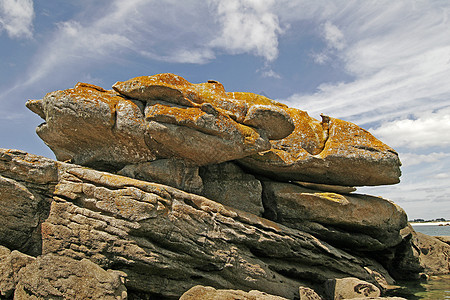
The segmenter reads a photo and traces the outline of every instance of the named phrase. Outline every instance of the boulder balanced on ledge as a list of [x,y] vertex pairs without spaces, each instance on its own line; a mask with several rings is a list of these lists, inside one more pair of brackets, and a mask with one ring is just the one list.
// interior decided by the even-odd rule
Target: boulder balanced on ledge
[[159,159],[177,159],[185,161],[187,166],[202,166],[235,160],[252,172],[284,181],[296,180],[308,182],[350,186],[392,184],[399,182],[400,164],[397,153],[363,129],[351,123],[325,116],[321,122],[309,117],[306,112],[292,108],[262,96],[250,93],[227,92],[217,80],[194,85],[178,75],[167,73],[150,76],[144,76],[117,83],[108,91],[96,86],[80,83],[71,89],[49,93],[41,100],[29,100],[26,106],[46,120],[37,130],[38,134],[53,151],[58,159],[97,168],[116,171],[128,165],[145,163]]

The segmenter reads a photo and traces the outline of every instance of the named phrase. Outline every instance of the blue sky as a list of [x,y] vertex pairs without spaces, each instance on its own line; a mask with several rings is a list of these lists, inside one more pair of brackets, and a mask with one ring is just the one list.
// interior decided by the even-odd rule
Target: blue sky
[[20,149],[53,158],[53,154],[35,134],[35,127],[43,121],[23,106],[27,99],[40,99],[49,91],[73,87],[78,81],[92,83],[109,89],[115,82],[142,75],[172,72],[196,83],[212,79],[220,81],[227,91],[245,91],[258,93],[306,111],[315,118],[321,113],[356,123],[398,151],[403,162],[401,183],[394,186],[359,188],[360,192],[383,196],[396,202],[406,210],[410,218],[450,218],[450,2],[445,0],[413,1],[377,1],[225,0],[189,0],[183,1],[123,0],[0,0],[0,147]]

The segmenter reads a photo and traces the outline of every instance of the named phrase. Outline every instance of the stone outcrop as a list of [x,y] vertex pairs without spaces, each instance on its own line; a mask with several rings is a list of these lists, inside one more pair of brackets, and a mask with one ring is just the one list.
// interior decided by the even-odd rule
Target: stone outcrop
[[364,251],[383,250],[399,244],[402,239],[400,232],[407,224],[407,215],[399,206],[392,202],[382,198],[358,194],[340,194],[309,189],[296,184],[267,181],[262,181],[264,187],[263,202],[266,217],[279,223],[311,233],[331,244],[350,249]]
[[0,295],[5,298],[10,298],[14,292],[19,281],[19,274],[20,270],[29,264],[35,261],[34,257],[24,254],[16,250],[12,251],[5,247],[0,246]]
[[[243,211],[228,207],[198,195],[188,193],[172,187],[90,169],[71,164],[54,161],[19,151],[1,150],[0,174],[19,184],[31,194],[51,196],[51,203],[46,214],[47,218],[39,225],[42,235],[42,254],[69,258],[79,261],[87,259],[104,269],[118,270],[127,274],[126,286],[129,293],[145,293],[160,297],[177,298],[194,285],[207,285],[225,289],[257,290],[290,299],[297,297],[299,286],[322,286],[327,279],[349,276],[356,277],[381,286],[380,277],[392,285],[393,280],[380,262],[347,249],[335,247],[306,232],[274,222]],[[28,174],[36,174],[37,181]]]
[[353,186],[398,183],[400,161],[394,151],[354,124],[324,116],[321,122],[311,118],[304,112],[253,93],[227,92],[216,80],[194,85],[173,73],[134,78],[114,85],[112,91],[80,82],[72,89],[49,93],[41,100],[29,100],[26,106],[46,120],[36,132],[54,152],[58,161],[16,150],[0,149],[0,246],[0,285],[1,296],[19,299],[149,299],[228,299],[330,299],[342,296],[327,296],[325,283],[334,282],[334,292],[342,278],[354,277],[378,293],[359,293],[365,297],[376,297],[393,288],[397,279],[418,279],[421,271],[437,269],[427,258],[440,256],[425,253],[424,239],[408,227],[406,213],[391,201],[377,197],[357,194]]
[[180,297],[180,300],[215,300],[213,299],[222,300],[288,300],[282,297],[271,295],[258,291],[254,290],[246,292],[239,290],[216,290],[214,287],[196,286],[189,290]]
[[375,297],[379,297],[381,294],[379,288],[372,284],[361,280],[357,278],[347,277],[348,278],[332,279],[326,282],[326,293],[330,299],[347,299]]
[[418,258],[422,267],[424,268],[424,272],[428,275],[433,275],[450,274],[450,245],[444,241],[449,239],[445,237],[443,242],[443,238],[429,236],[419,232],[415,232],[411,227],[410,229],[413,235],[412,242],[414,252],[414,256]]
[[400,163],[396,152],[375,138],[368,132],[351,123],[325,116],[321,122],[309,117],[306,112],[291,108],[259,95],[235,92],[227,93],[221,84],[215,81],[197,84],[190,83],[180,76],[168,73],[134,78],[124,82],[117,82],[110,91],[96,86],[80,83],[71,89],[49,93],[41,100],[29,100],[27,106],[47,121],[38,127],[37,133],[54,152],[58,160],[109,170],[118,170],[128,165],[140,164],[163,158],[184,160],[190,166],[202,166],[236,160],[251,171],[280,180],[292,180],[348,186],[389,184],[398,183],[400,174]]
[[19,273],[19,280],[16,287],[14,295],[14,299],[105,299],[116,300],[127,299],[127,293],[123,282],[124,273],[115,271],[106,271],[91,261],[86,259],[79,261],[66,256],[61,256],[52,254],[48,254],[39,257],[33,262],[25,266]]
[[252,155],[239,160],[244,166],[255,172],[279,180],[293,180],[349,186],[392,184],[398,183],[400,174],[400,163],[397,153],[391,148],[377,140],[367,131],[349,122],[324,116],[321,123],[310,117],[305,112],[295,109],[288,109],[296,128],[292,134],[281,140],[271,142],[273,148],[268,151]]

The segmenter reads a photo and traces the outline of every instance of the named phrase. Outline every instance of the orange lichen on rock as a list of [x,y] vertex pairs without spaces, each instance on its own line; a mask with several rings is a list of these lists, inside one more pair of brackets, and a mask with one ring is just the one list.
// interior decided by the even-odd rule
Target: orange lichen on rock
[[262,96],[250,93],[226,93],[222,84],[216,81],[211,80],[205,83],[194,84],[190,83],[180,76],[167,73],[150,76],[143,76],[134,78],[124,82],[118,82],[112,87],[118,92],[126,96],[148,102],[157,101],[164,101],[179,105],[191,107],[198,107],[203,104],[209,104],[216,110],[228,114],[234,121],[263,130],[269,139],[280,139],[290,134],[294,128],[292,121],[282,108],[286,107],[281,104]]
[[147,162],[160,158],[172,158],[181,159],[195,166],[200,166],[236,160],[254,172],[281,180],[289,180],[351,186],[356,185],[368,185],[391,184],[399,182],[400,164],[397,153],[363,129],[351,123],[325,116],[319,121],[310,117],[307,113],[257,94],[236,92],[226,92],[222,84],[216,81],[194,84],[177,75],[165,73],[151,76],[142,76],[114,84],[113,91],[89,84],[79,83],[72,89],[47,94],[43,100],[29,100],[27,106],[47,121],[37,129],[38,134],[54,151],[58,159],[67,160],[86,165],[114,165],[120,168],[128,164]]
[[206,83],[194,84],[190,83],[182,77],[169,73],[164,73],[151,76],[143,76],[134,78],[124,82],[118,82],[113,85],[113,89],[125,96],[145,101],[152,100],[163,100],[180,105],[196,107],[204,103],[209,103],[217,108],[225,110],[229,114],[235,119],[239,121],[244,119],[248,107],[243,103],[232,99],[228,97],[222,85],[218,82],[214,81],[210,81]]
[[323,121],[320,123],[316,120],[309,117],[305,112],[294,109],[287,109],[295,123],[295,131],[287,137],[278,141],[271,141],[272,149],[258,155],[253,155],[240,160],[242,164],[255,172],[282,180],[294,180],[347,186],[393,184],[398,183],[400,174],[400,162],[397,154],[394,150],[375,138],[367,131],[349,122],[323,116]]

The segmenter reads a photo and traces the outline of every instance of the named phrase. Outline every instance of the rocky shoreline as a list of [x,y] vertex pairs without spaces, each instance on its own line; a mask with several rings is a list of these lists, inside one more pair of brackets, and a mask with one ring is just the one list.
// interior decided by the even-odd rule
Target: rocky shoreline
[[400,165],[396,152],[356,125],[326,116],[319,123],[304,112],[252,93],[227,93],[216,80],[194,85],[174,74],[159,74],[117,83],[109,90],[87,84],[78,84],[72,89],[49,93],[41,100],[30,100],[26,105],[46,121],[37,128],[37,133],[55,153],[57,161],[18,150],[0,149],[0,201],[2,205],[0,239],[0,292],[3,297],[18,299],[194,299],[343,299],[388,296],[396,288],[397,280],[418,280],[426,274],[449,274],[450,246],[447,242],[415,232],[408,223],[406,213],[390,200],[355,193],[354,186],[365,185],[395,184],[399,181]]

